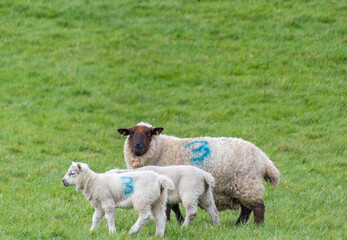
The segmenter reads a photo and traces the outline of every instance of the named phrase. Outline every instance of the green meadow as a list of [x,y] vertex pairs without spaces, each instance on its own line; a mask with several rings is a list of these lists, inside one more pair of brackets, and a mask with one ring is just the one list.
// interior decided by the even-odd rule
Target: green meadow
[[156,239],[154,221],[147,224],[138,235],[128,237],[127,232],[137,219],[135,210],[116,210],[116,235],[109,235],[106,220],[102,221],[98,231],[90,233],[93,208],[80,192],[76,192],[74,187],[65,188],[61,181],[72,161],[86,162],[95,172],[103,172],[116,167],[124,169],[123,146],[125,138],[118,134],[117,129],[132,126],[143,120],[166,130],[162,133],[179,137],[210,136],[223,136],[243,138],[257,145],[269,156],[281,173],[281,180],[277,189],[266,183],[264,198],[266,207],[265,224],[258,227],[253,224],[253,213],[248,224],[234,226],[240,211],[220,212],[221,227],[214,227],[207,213],[200,209],[193,224],[183,230],[174,218],[166,225],[165,239],[347,239],[346,199],[347,185],[347,116],[346,112],[347,82],[347,2],[318,0],[293,1],[277,0],[244,1],[180,0],[128,0],[122,1],[100,0],[96,1],[84,0],[0,0],[0,239]]

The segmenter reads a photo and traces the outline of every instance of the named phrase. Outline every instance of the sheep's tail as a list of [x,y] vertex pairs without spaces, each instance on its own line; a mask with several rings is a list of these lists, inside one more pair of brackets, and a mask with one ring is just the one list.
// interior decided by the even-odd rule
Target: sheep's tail
[[170,190],[174,190],[175,186],[172,180],[166,176],[164,175],[159,175],[158,180],[159,184],[164,188]]
[[265,180],[271,181],[270,182],[273,186],[277,186],[279,182],[280,178],[280,174],[279,170],[275,167],[273,162],[265,155],[265,152],[263,157],[265,161],[265,174],[264,176]]
[[204,175],[205,183],[212,188],[214,188],[215,184],[215,180],[213,176],[209,173],[208,172],[204,172]]

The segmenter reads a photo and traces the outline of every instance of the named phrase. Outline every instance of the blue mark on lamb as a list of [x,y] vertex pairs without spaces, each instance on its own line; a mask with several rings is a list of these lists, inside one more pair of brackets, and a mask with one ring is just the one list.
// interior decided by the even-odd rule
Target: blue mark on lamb
[[193,164],[198,165],[202,164],[203,161],[209,156],[211,151],[209,145],[207,141],[194,141],[184,146],[184,148],[187,148],[192,146],[191,153],[192,151],[192,156],[190,160]]
[[126,177],[121,177],[121,181],[123,186],[125,187],[124,192],[124,193],[126,196],[132,194],[134,192],[133,179],[134,178],[130,177],[124,176]]

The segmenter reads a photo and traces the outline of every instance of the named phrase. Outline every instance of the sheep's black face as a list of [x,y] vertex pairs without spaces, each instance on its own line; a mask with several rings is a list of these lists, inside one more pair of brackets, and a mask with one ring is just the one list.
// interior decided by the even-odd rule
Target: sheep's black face
[[142,155],[146,153],[148,149],[145,148],[149,148],[150,140],[152,139],[149,139],[149,144],[148,141],[142,134],[137,133],[136,136],[134,136],[130,135],[131,138],[133,138],[132,149],[133,153],[137,156],[141,156]]
[[129,136],[129,146],[132,150],[133,154],[136,156],[141,156],[145,154],[148,151],[153,135],[159,135],[163,130],[163,128],[152,128],[142,125],[137,125],[130,128],[124,129],[118,129],[118,132],[123,135]]

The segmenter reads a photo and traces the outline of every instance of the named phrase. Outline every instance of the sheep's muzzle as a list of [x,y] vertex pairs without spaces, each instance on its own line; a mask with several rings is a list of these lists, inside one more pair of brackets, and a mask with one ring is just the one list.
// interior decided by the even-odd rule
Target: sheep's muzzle
[[62,181],[64,186],[67,187],[69,186],[68,182],[65,180],[67,179],[63,179]]

